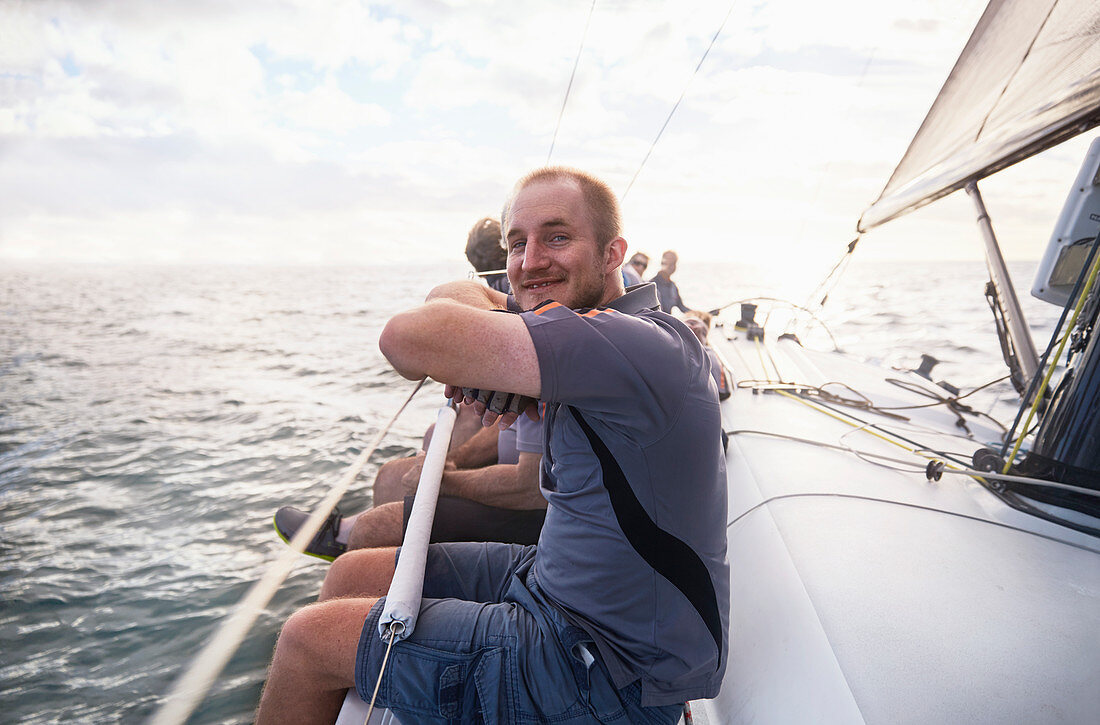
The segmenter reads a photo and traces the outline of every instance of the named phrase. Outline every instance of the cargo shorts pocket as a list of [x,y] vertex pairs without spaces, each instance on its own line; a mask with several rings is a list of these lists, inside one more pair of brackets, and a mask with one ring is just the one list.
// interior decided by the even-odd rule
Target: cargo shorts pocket
[[572,649],[572,655],[578,666],[575,670],[591,716],[597,721],[605,725],[670,725],[679,719],[683,706],[641,707],[641,683],[636,681],[620,689],[615,687],[606,668],[595,654],[595,647],[592,642],[580,640]]
[[392,651],[385,678],[385,704],[400,716],[403,712],[416,715],[415,722],[509,723],[513,721],[511,675],[506,647],[487,647],[466,653],[458,653],[404,641]]

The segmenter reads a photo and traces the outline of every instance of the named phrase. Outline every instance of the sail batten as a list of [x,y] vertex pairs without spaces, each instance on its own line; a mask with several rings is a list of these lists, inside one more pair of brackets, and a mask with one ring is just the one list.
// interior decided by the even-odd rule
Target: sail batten
[[1092,0],[991,0],[922,125],[876,202],[864,212],[857,226],[862,233],[1100,124],[1100,4]]

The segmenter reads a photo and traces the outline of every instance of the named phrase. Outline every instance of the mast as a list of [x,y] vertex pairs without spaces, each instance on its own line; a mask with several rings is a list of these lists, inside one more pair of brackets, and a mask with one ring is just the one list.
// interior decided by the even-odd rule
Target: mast
[[[1006,361],[1010,368],[1017,388],[1022,392],[1038,370],[1038,354],[989,217],[976,182],[972,181],[966,185],[965,190],[974,203],[977,213],[977,223],[983,238],[985,255],[996,304],[1003,315],[1009,346],[1003,345]],[[1016,380],[1017,375],[1023,379]]]

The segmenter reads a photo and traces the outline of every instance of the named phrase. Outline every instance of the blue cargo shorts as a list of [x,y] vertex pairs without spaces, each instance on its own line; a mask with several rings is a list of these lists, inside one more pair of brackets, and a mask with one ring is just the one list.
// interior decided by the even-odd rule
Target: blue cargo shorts
[[[683,706],[641,707],[639,681],[617,690],[599,656],[590,635],[571,624],[542,594],[532,573],[536,546],[463,542],[431,545],[428,550],[423,602],[413,635],[393,645],[375,705],[392,709],[404,723],[620,723],[676,723]],[[356,661],[355,684],[361,698],[370,701],[386,649],[377,627],[385,599],[373,606],[360,636]]]

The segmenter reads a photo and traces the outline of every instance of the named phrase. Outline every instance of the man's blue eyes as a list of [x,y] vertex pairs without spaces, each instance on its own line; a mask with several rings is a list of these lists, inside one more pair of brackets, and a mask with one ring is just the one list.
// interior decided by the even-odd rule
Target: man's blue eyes
[[[556,234],[549,238],[548,242],[567,242],[569,238],[566,234]],[[516,241],[510,248],[510,252],[515,252],[520,250],[526,246],[526,241]]]

